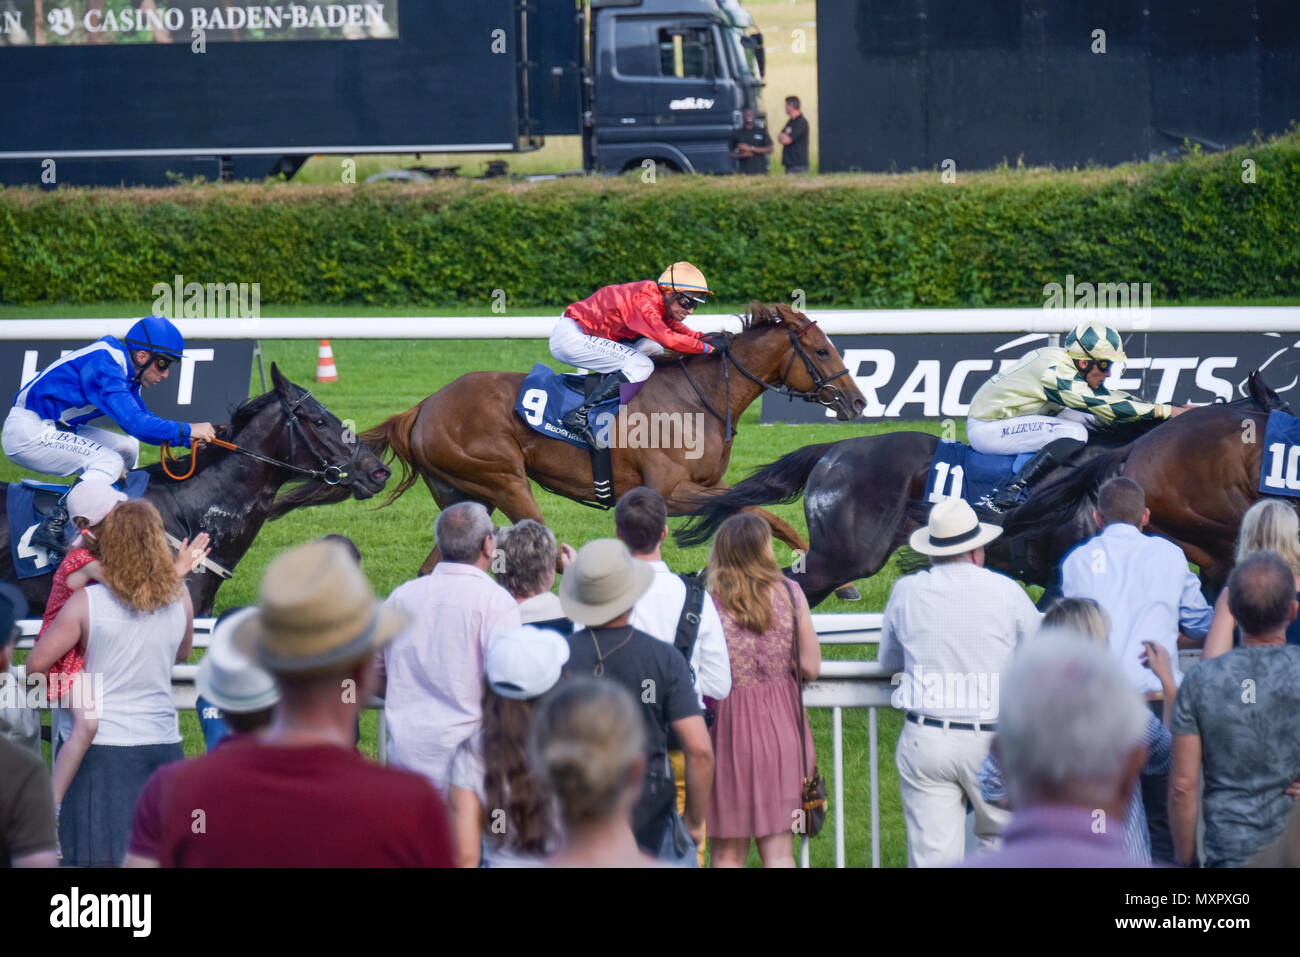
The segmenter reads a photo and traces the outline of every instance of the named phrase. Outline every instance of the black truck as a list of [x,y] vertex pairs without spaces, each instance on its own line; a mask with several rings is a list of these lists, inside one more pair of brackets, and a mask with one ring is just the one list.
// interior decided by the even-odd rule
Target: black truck
[[478,0],[472,3],[400,0],[378,3],[331,3],[308,0],[148,3],[137,0],[0,0],[0,184],[155,185],[198,175],[214,180],[291,176],[313,154],[515,152],[538,148],[548,135],[582,135],[584,170],[617,173],[642,166],[647,159],[677,172],[732,173],[728,144],[745,108],[761,109],[763,42],[738,0]]

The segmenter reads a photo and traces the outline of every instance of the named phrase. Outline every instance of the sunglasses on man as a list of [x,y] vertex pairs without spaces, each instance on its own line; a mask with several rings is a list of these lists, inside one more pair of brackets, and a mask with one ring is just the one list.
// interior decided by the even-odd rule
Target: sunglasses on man
[[156,356],[154,362],[155,366],[159,372],[166,372],[177,360],[170,357],[162,356]]
[[684,308],[689,309],[694,309],[703,305],[706,301],[704,297],[691,295],[686,293],[678,293],[676,297],[677,303]]

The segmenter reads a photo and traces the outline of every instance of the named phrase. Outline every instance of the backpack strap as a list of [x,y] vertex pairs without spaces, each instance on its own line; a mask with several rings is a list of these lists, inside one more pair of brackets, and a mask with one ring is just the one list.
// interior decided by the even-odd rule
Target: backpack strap
[[[700,573],[684,573],[679,575],[686,587],[686,598],[679,619],[673,645],[683,654],[689,668],[699,631],[705,590]],[[691,676],[694,683],[695,674],[691,667]]]

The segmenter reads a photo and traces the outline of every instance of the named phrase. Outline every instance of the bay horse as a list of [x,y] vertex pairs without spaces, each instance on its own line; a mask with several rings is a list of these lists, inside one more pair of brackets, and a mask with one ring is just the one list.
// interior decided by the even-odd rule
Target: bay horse
[[[364,500],[382,491],[390,473],[374,453],[346,430],[342,423],[307,391],[289,382],[272,363],[273,390],[249,400],[232,411],[230,426],[219,428],[218,437],[237,445],[241,453],[205,446],[198,451],[192,477],[179,481],[168,476],[160,463],[147,467],[150,478],[144,499],[157,507],[167,531],[179,539],[192,539],[202,531],[211,537],[211,561],[232,570],[247,552],[266,519],[279,488],[292,478],[304,475],[329,482],[345,493]],[[5,504],[10,483],[0,483],[0,579],[11,581],[22,589],[32,609],[45,609],[53,574],[15,581],[10,548],[10,532]],[[187,583],[197,615],[210,615],[222,577],[204,568],[189,575]],[[189,473],[190,455],[169,467],[177,476]]]
[[[617,447],[611,449],[614,496],[641,485],[658,490],[667,501],[669,514],[680,514],[688,500],[706,490],[721,488],[731,453],[735,422],[757,397],[769,391],[827,405],[844,421],[858,416],[867,404],[831,342],[815,323],[789,306],[751,303],[739,333],[717,340],[723,346],[712,353],[658,361],[656,371],[619,414],[621,418],[679,413],[703,422],[702,449]],[[526,376],[516,372],[473,372],[463,375],[414,407],[361,434],[362,441],[401,463],[404,475],[384,504],[389,504],[423,478],[440,510],[461,501],[476,501],[503,512],[512,523],[526,518],[545,521],[528,485],[530,478],[549,491],[582,503],[596,502],[588,450],[537,433],[515,412],[515,401]],[[344,492],[309,482],[282,497],[271,514],[273,519],[297,507],[336,501]],[[783,520],[761,509],[753,509],[770,522],[774,535],[794,548],[807,548],[803,538]],[[440,559],[435,546],[419,572],[426,575]],[[621,421],[612,434],[628,435]]]
[[[1233,545],[1241,516],[1256,499],[1266,411],[1284,406],[1256,372],[1248,378],[1249,395],[1232,403],[1209,405],[1173,418],[1095,430],[1079,456],[1050,475],[1021,506],[1005,515],[1004,534],[986,547],[986,564],[1050,591],[1056,586],[1058,561],[1072,546],[1098,531],[1091,514],[1098,488],[1106,478],[1122,473],[1143,484],[1151,512],[1149,530],[1172,539],[1200,569],[1207,591],[1217,591],[1231,566]],[[748,507],[792,502],[802,494],[811,547],[788,575],[804,588],[811,605],[820,603],[839,583],[874,576],[929,516],[923,490],[939,437],[925,432],[901,431],[807,446],[759,469],[725,493],[701,498],[686,513],[697,517],[674,534],[679,546],[706,542],[726,518]],[[1241,441],[1246,432],[1258,433],[1254,445]],[[999,516],[981,515],[983,520],[996,522]]]

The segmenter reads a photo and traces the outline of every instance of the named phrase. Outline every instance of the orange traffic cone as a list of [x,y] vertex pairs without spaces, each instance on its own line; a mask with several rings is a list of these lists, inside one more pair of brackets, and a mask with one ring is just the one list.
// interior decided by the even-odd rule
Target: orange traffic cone
[[316,381],[326,383],[337,382],[338,376],[329,339],[320,340],[318,355],[318,364],[316,376]]

